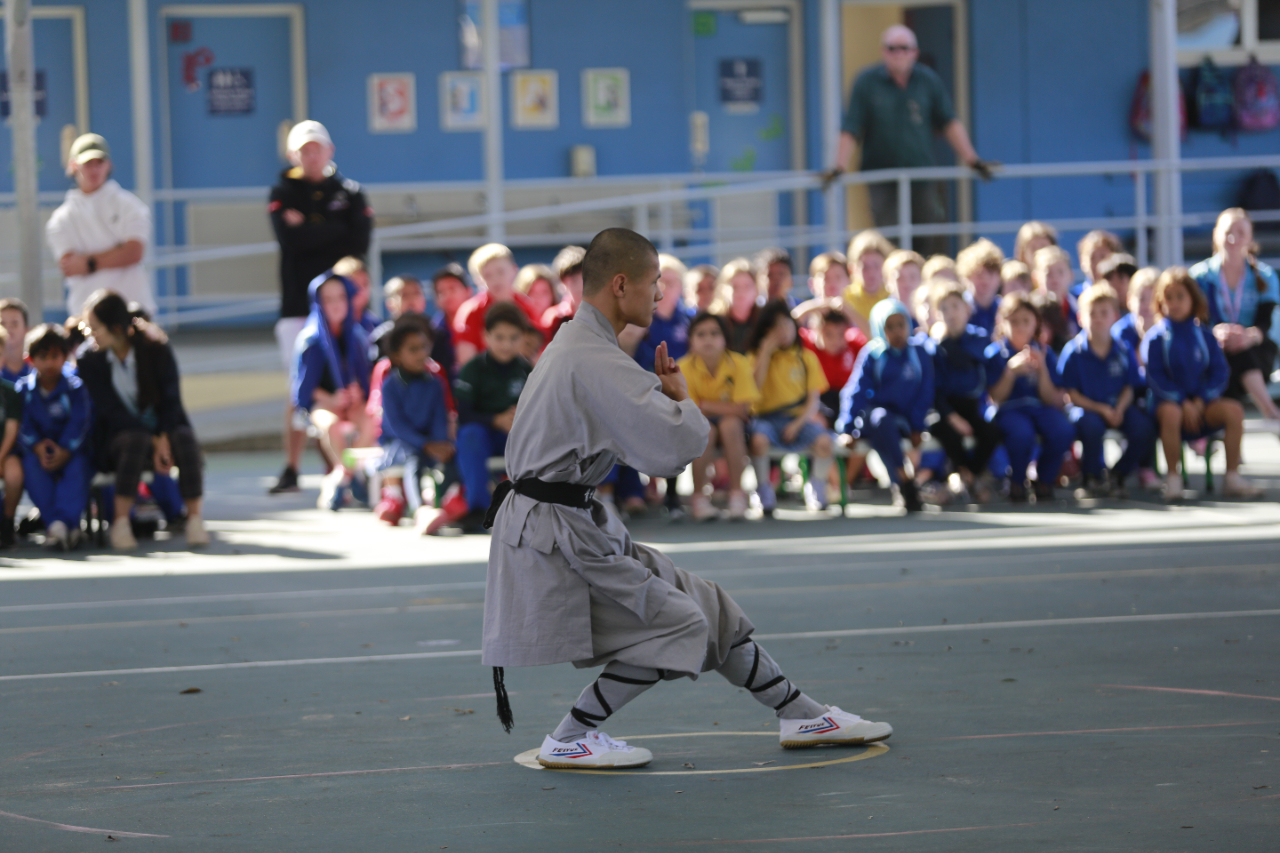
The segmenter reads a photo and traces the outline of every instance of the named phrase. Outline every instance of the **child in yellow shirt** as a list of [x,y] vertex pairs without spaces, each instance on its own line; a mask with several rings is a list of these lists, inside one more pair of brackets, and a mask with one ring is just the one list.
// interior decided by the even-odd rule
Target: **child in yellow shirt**
[[719,516],[706,493],[707,475],[717,446],[721,447],[727,464],[730,488],[728,501],[730,520],[744,519],[748,500],[740,485],[747,455],[746,438],[751,409],[759,396],[750,361],[747,357],[728,350],[726,325],[722,317],[703,311],[692,320],[688,330],[690,353],[678,361],[686,380],[690,398],[695,401],[712,425],[706,452],[693,463],[694,490],[691,508],[692,517],[698,521],[711,520]]

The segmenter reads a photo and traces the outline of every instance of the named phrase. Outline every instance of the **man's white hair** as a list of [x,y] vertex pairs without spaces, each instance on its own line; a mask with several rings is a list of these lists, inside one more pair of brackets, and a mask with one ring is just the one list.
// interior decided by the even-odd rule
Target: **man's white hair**
[[917,39],[913,31],[907,26],[900,24],[895,24],[886,29],[882,35],[881,41],[882,45],[888,44],[897,37],[905,36],[906,39],[912,47],[918,47]]

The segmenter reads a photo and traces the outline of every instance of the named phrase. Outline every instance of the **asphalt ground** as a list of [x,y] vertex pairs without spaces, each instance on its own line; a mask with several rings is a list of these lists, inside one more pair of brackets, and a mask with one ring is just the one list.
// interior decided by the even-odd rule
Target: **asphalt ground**
[[513,759],[540,744],[591,676],[568,665],[507,671],[517,727],[506,736],[495,719],[491,677],[478,655],[487,538],[429,539],[379,528],[368,513],[315,511],[313,476],[301,495],[268,498],[262,492],[276,461],[272,456],[211,456],[208,507],[216,543],[198,556],[162,540],[137,557],[87,551],[56,559],[29,548],[0,559],[0,851],[82,851],[113,843],[145,850],[577,850],[741,847],[762,850],[1192,850],[1275,851],[1280,840],[1280,445],[1249,437],[1247,472],[1269,486],[1268,501],[1244,503],[1210,500],[1170,509],[1138,494],[1131,501],[936,512],[905,519],[879,496],[835,520],[787,511],[780,520],[752,524],[670,525],[658,518],[634,521],[635,537],[665,548],[677,563],[723,585],[754,618],[758,636],[793,681],[817,699],[895,725],[888,747],[783,751],[772,714],[715,675],[658,685],[610,720],[606,731],[654,750],[654,764],[634,773],[589,774],[530,769]]

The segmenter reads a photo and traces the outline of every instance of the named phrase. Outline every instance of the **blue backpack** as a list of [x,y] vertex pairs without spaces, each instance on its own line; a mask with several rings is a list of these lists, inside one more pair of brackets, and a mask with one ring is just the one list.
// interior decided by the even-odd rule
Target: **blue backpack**
[[1280,86],[1274,73],[1268,68],[1260,64],[1255,57],[1251,57],[1250,63],[1239,71],[1236,77],[1234,105],[1236,121],[1241,129],[1252,131],[1270,130],[1280,124]]
[[1209,57],[1205,57],[1198,71],[1193,96],[1196,126],[1207,129],[1222,129],[1232,127],[1233,115],[1237,102],[1231,79],[1230,72],[1217,66]]

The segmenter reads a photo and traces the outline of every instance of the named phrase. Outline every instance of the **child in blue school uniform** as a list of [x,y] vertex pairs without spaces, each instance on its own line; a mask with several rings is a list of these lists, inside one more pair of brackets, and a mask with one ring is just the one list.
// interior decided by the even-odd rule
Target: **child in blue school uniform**
[[[1154,425],[1151,419],[1135,402],[1136,389],[1141,382],[1136,353],[1120,338],[1110,332],[1117,318],[1119,301],[1116,291],[1107,284],[1094,284],[1084,291],[1078,300],[1080,325],[1085,329],[1065,345],[1058,361],[1058,384],[1067,391],[1073,404],[1071,415],[1082,447],[1083,493],[1090,494],[1104,490],[1115,497],[1123,497],[1127,477],[1150,456],[1154,443]],[[1108,429],[1119,429],[1126,438],[1125,451],[1107,475],[1104,454],[1104,438]]]
[[1231,375],[1227,360],[1210,327],[1207,300],[1185,267],[1173,267],[1162,273],[1157,282],[1153,308],[1158,319],[1142,340],[1142,356],[1147,368],[1147,381],[1167,467],[1164,500],[1171,503],[1181,501],[1185,494],[1179,467],[1183,439],[1202,438],[1222,429],[1227,471],[1221,492],[1226,496],[1255,497],[1261,492],[1239,474],[1244,415],[1241,403],[1224,395]]
[[919,490],[913,478],[906,473],[901,440],[908,437],[918,447],[935,397],[933,354],[922,340],[912,341],[910,337],[912,318],[908,309],[895,299],[886,299],[876,304],[871,313],[870,324],[874,338],[861,351],[849,380],[841,394],[841,410],[836,429],[840,432],[868,440],[888,470],[897,502],[909,512],[918,512],[923,508]]
[[1039,317],[1030,297],[1020,292],[1003,297],[997,317],[996,339],[985,351],[988,394],[995,408],[993,420],[1002,431],[1010,463],[1010,500],[1018,504],[1027,500],[1027,470],[1039,439],[1035,494],[1039,502],[1052,500],[1056,481],[1065,455],[1074,443],[1075,430],[1062,409],[1063,393],[1054,383],[1056,360],[1051,350],[1043,349],[1037,339]]
[[55,324],[42,324],[31,331],[26,338],[26,352],[36,370],[19,380],[16,389],[22,400],[23,415],[18,437],[22,447],[26,491],[46,523],[46,543],[51,548],[65,550],[76,547],[81,541],[80,521],[88,502],[92,469],[88,452],[88,438],[92,421],[89,394],[77,376],[64,371],[69,347],[66,330]]
[[388,335],[387,347],[392,367],[382,385],[382,424],[379,442],[383,449],[383,467],[398,466],[403,468],[402,488],[405,504],[418,532],[425,533],[434,513],[424,507],[420,484],[421,475],[433,465],[450,461],[456,452],[449,435],[448,409],[442,380],[428,371],[428,354],[430,350],[429,326],[425,317],[410,315],[398,319]]

